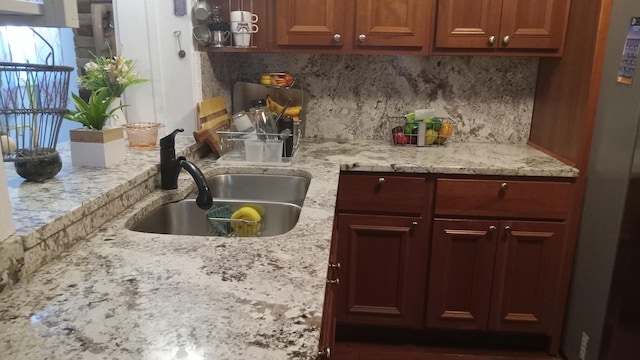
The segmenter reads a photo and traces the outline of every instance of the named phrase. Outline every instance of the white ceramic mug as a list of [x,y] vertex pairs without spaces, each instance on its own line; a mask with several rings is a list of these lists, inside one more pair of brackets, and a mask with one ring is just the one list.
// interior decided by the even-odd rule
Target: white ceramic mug
[[258,20],[258,16],[248,11],[231,11],[230,14],[230,22],[247,22],[256,23]]
[[231,32],[234,33],[238,33],[242,34],[247,33],[254,33],[258,32],[259,28],[256,24],[244,22],[231,22]]
[[249,47],[251,43],[251,38],[252,34],[248,33],[233,33],[233,45],[239,47]]

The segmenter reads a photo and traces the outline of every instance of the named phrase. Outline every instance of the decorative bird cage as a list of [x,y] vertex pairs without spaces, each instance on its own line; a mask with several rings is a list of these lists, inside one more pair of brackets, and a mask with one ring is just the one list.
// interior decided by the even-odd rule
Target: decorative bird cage
[[14,162],[17,174],[28,180],[39,181],[54,177],[60,170],[62,165],[56,146],[59,132],[67,104],[70,74],[75,69],[65,66],[54,66],[53,48],[47,43],[52,50],[46,62],[51,58],[52,65],[12,63],[0,62],[0,144],[5,162]]

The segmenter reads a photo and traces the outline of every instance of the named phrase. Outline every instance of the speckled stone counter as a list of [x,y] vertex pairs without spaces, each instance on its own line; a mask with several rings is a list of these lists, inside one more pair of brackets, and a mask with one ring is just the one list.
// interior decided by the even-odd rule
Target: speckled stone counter
[[[305,141],[291,166],[271,168],[221,166],[211,159],[201,159],[197,163],[207,176],[222,173],[296,174],[312,178],[298,224],[287,234],[266,238],[238,238],[175,236],[139,233],[126,230],[126,225],[161,203],[184,198],[195,186],[185,171],[181,175],[178,189],[170,191],[152,190],[119,213],[102,212],[108,221],[69,249],[0,295],[0,359],[311,359],[317,345],[339,170],[430,173],[575,177],[577,171],[527,146],[453,143],[441,148],[396,147],[376,141],[361,141],[346,143]],[[21,221],[17,225],[21,241],[48,226],[66,226],[76,210],[83,214],[84,206],[98,206],[90,196],[102,198],[102,208],[127,196],[127,189],[154,179],[157,161],[153,155],[135,156],[136,167],[116,170],[117,175],[105,170],[71,169],[54,181],[61,190],[50,196],[29,184],[29,193],[15,190],[16,180],[8,167],[11,197],[14,214],[41,220],[31,229]],[[53,185],[41,184],[43,190]],[[111,189],[105,192],[92,188]]]

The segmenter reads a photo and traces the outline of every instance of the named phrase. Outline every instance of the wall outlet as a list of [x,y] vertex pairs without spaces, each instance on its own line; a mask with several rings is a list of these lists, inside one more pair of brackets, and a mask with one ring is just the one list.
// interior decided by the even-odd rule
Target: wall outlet
[[582,360],[586,360],[587,350],[587,345],[589,340],[589,336],[584,332],[582,334],[580,349],[579,352],[579,359]]

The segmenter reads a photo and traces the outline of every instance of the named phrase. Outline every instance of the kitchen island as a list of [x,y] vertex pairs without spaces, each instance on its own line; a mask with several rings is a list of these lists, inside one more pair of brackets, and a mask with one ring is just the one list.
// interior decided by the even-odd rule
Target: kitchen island
[[[23,184],[10,164],[5,164],[17,233],[1,244],[4,249],[21,245],[24,251],[23,267],[28,275],[0,295],[0,359],[313,359],[317,347],[339,171],[358,171],[560,177],[576,177],[578,171],[526,145],[470,143],[451,143],[441,147],[393,146],[383,141],[354,141],[342,144],[330,141],[304,141],[290,166],[266,168],[221,165],[208,158],[198,160],[197,164],[207,176],[223,173],[297,174],[310,177],[311,181],[298,224],[287,234],[263,238],[239,238],[176,236],[139,233],[125,229],[130,222],[161,203],[183,198],[196,187],[186,172],[181,173],[179,189],[170,191],[156,190],[158,152],[129,151],[126,162],[113,169],[72,168],[64,147],[61,152],[65,166],[56,178],[43,184]],[[48,249],[57,254],[43,238],[60,234],[54,244],[72,245],[63,240],[76,224],[92,231],[60,256],[45,256]],[[95,216],[96,229],[82,219]],[[190,150],[190,144],[183,139],[180,144]],[[43,255],[31,256],[31,250]]]

